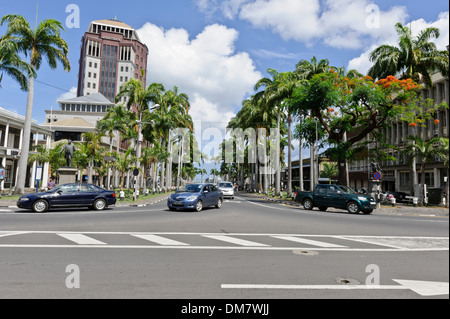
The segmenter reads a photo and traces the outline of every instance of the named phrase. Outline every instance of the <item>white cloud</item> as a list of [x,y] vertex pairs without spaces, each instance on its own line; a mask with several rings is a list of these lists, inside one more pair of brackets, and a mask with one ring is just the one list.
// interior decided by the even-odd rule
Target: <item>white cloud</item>
[[[429,27],[437,27],[440,31],[440,38],[431,40],[436,44],[438,50],[446,50],[446,47],[449,43],[449,12],[444,12],[439,15],[437,20],[429,23],[422,19],[414,20],[407,26],[411,28],[413,37],[417,36],[419,32]],[[359,57],[356,57],[349,62],[348,69],[355,69],[364,74],[366,74],[372,65],[369,59],[370,53],[377,47],[383,44],[398,46],[398,37],[396,32],[387,32],[385,37],[380,37],[380,39],[368,47],[366,49]],[[391,30],[395,30],[393,25]]]
[[171,89],[175,86],[179,87],[179,92],[183,92],[189,95],[192,108],[191,115],[197,120],[213,122],[219,121],[226,122],[234,115],[234,109],[240,105],[245,96],[253,91],[254,84],[263,76],[257,71],[253,62],[246,52],[235,52],[234,44],[238,37],[238,31],[218,24],[209,25],[191,41],[189,33],[184,29],[173,29],[167,30],[147,22],[138,32],[141,39],[149,47],[148,72],[148,83],[158,82],[163,84],[167,89]]
[[69,92],[64,93],[60,95],[57,99],[57,101],[61,100],[65,100],[70,99],[77,97],[77,89],[76,87],[72,87]]
[[219,5],[218,0],[198,0],[197,4],[200,10],[211,15],[219,10],[227,18],[232,19],[236,17],[250,22],[255,28],[268,29],[280,35],[283,39],[303,42],[309,45],[319,41],[331,47],[352,49],[364,47],[367,41],[372,41],[385,36],[387,32],[392,32],[392,26],[399,22],[404,22],[407,17],[406,7],[395,6],[386,11],[382,11],[368,0],[233,0],[222,1]]

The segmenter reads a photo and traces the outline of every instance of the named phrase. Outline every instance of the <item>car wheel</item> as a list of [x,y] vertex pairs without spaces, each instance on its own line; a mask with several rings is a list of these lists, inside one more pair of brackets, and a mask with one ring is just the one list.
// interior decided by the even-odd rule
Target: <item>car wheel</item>
[[43,213],[48,210],[48,205],[47,201],[43,200],[37,200],[37,201],[33,203],[32,208],[34,212],[39,213]]
[[311,199],[306,199],[303,201],[303,205],[306,210],[312,210],[313,208],[313,203]]
[[329,208],[327,207],[319,207],[319,210],[324,212],[325,211]]
[[360,208],[358,204],[355,202],[351,202],[347,204],[347,211],[351,214],[358,214],[360,212]]
[[93,207],[94,209],[100,211],[100,210],[104,210],[106,207],[106,201],[103,199],[98,199],[94,202]]
[[217,204],[215,207],[219,209],[223,206],[222,205],[223,201],[220,197]]
[[197,212],[201,212],[203,208],[203,204],[201,200],[199,200],[196,205],[195,209]]

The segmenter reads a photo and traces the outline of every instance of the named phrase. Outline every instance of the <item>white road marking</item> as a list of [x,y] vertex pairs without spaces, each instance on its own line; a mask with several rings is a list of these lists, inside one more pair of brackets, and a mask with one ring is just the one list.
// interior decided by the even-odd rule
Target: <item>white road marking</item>
[[6,237],[11,236],[25,234],[30,232],[7,232],[5,233],[0,233],[0,237]]
[[250,204],[251,204],[263,207],[277,210],[281,210],[286,211],[287,209],[280,208],[280,207],[264,205],[259,203],[257,203],[247,200],[244,199],[244,201]]
[[209,238],[217,240],[231,243],[242,246],[253,247],[267,247],[268,245],[263,244],[254,242],[252,241],[245,240],[232,237],[219,235],[203,235],[203,237]]
[[[170,249],[235,250],[260,250],[287,251],[292,250],[337,251],[359,252],[357,251],[398,252],[431,251],[449,251],[449,237],[377,236],[335,235],[289,234],[245,233],[219,233],[165,232],[92,232],[87,231],[82,233],[71,231],[0,231],[0,248],[26,247],[31,248],[39,247],[48,248],[72,248],[76,247],[97,248],[118,248],[123,249],[130,248],[153,249],[166,248]],[[29,236],[30,243],[17,244],[10,241],[2,244],[2,238],[18,238],[25,234],[31,236],[37,234],[54,234],[69,240],[78,245],[39,245],[39,239],[34,240]],[[110,245],[90,237],[90,235],[134,236],[155,243],[155,245]],[[209,241],[194,246],[188,243],[192,236],[203,237],[233,244],[228,246],[210,245]],[[273,243],[274,238],[300,243],[298,246],[283,247],[281,243]],[[331,243],[336,240],[348,241],[348,246],[342,246]],[[180,242],[165,237],[173,235],[185,238]],[[253,241],[257,236],[267,244]],[[359,247],[352,247],[352,242],[359,242]],[[301,247],[302,243],[309,246]],[[326,243],[329,238],[330,243]],[[365,243],[369,244],[363,247]]]
[[108,245],[105,243],[97,240],[82,234],[74,233],[60,233],[56,235],[58,235],[61,237],[65,238],[80,245]]
[[136,235],[132,235],[132,236],[146,240],[152,242],[165,246],[189,246],[189,244],[188,244],[173,240],[163,237],[151,234],[142,234],[144,235],[134,234]]
[[449,295],[449,283],[445,282],[416,281],[391,279],[401,285],[280,285],[258,284],[222,284],[221,289],[257,289],[278,290],[282,289],[287,290],[411,290],[420,295],[425,296]]
[[298,290],[375,290],[380,289],[385,290],[389,289],[400,290],[410,289],[405,287],[396,285],[381,286],[377,285],[314,285],[280,285],[258,284],[222,284],[220,288],[227,289],[275,289]]
[[326,248],[343,248],[347,246],[345,246],[334,244],[318,241],[301,238],[297,237],[289,236],[271,236],[271,237],[284,240],[311,245]]

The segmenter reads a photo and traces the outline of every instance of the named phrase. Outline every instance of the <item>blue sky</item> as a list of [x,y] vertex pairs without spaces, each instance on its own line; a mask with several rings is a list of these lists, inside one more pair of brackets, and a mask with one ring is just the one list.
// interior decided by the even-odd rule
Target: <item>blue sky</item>
[[[313,56],[329,59],[332,65],[358,69],[364,73],[370,65],[366,56],[373,48],[383,43],[395,43],[396,37],[394,26],[395,22],[411,23],[414,32],[431,25],[441,28],[441,37],[437,41],[438,47],[443,50],[449,42],[449,5],[447,1],[437,0],[420,1],[414,0],[248,0],[208,0],[122,1],[106,0],[36,1],[21,0],[17,1],[2,1],[0,16],[11,13],[23,15],[34,26],[37,4],[39,4],[38,21],[48,18],[55,18],[65,23],[67,16],[66,7],[70,4],[76,4],[80,10],[80,28],[66,28],[63,37],[69,44],[72,69],[69,74],[59,66],[56,71],[44,66],[39,70],[35,90],[33,118],[43,124],[45,117],[44,109],[57,108],[57,98],[72,96],[77,83],[78,63],[81,38],[91,21],[115,17],[137,29],[140,36],[150,49],[148,82],[161,82],[169,89],[176,85],[180,91],[189,94],[192,105],[191,113],[194,118],[223,128],[229,119],[237,113],[244,99],[253,93],[253,87],[257,80],[266,74],[267,68],[273,68],[281,72],[294,70],[296,63],[302,59],[310,60]],[[0,91],[0,107],[25,115],[26,96],[10,78],[4,77]],[[0,30],[0,34],[5,31],[4,25]]]

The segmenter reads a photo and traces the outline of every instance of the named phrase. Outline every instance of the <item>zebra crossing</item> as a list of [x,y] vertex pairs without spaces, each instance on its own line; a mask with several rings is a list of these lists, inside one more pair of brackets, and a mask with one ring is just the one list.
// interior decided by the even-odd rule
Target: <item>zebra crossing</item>
[[233,234],[225,233],[187,233],[167,232],[163,233],[153,232],[146,233],[142,232],[84,232],[50,231],[1,231],[0,236],[0,248],[99,248],[122,249],[187,249],[210,250],[274,250],[285,251],[289,250],[320,251],[449,251],[449,237],[416,237],[382,236],[327,235],[293,234],[260,234],[238,233]]

